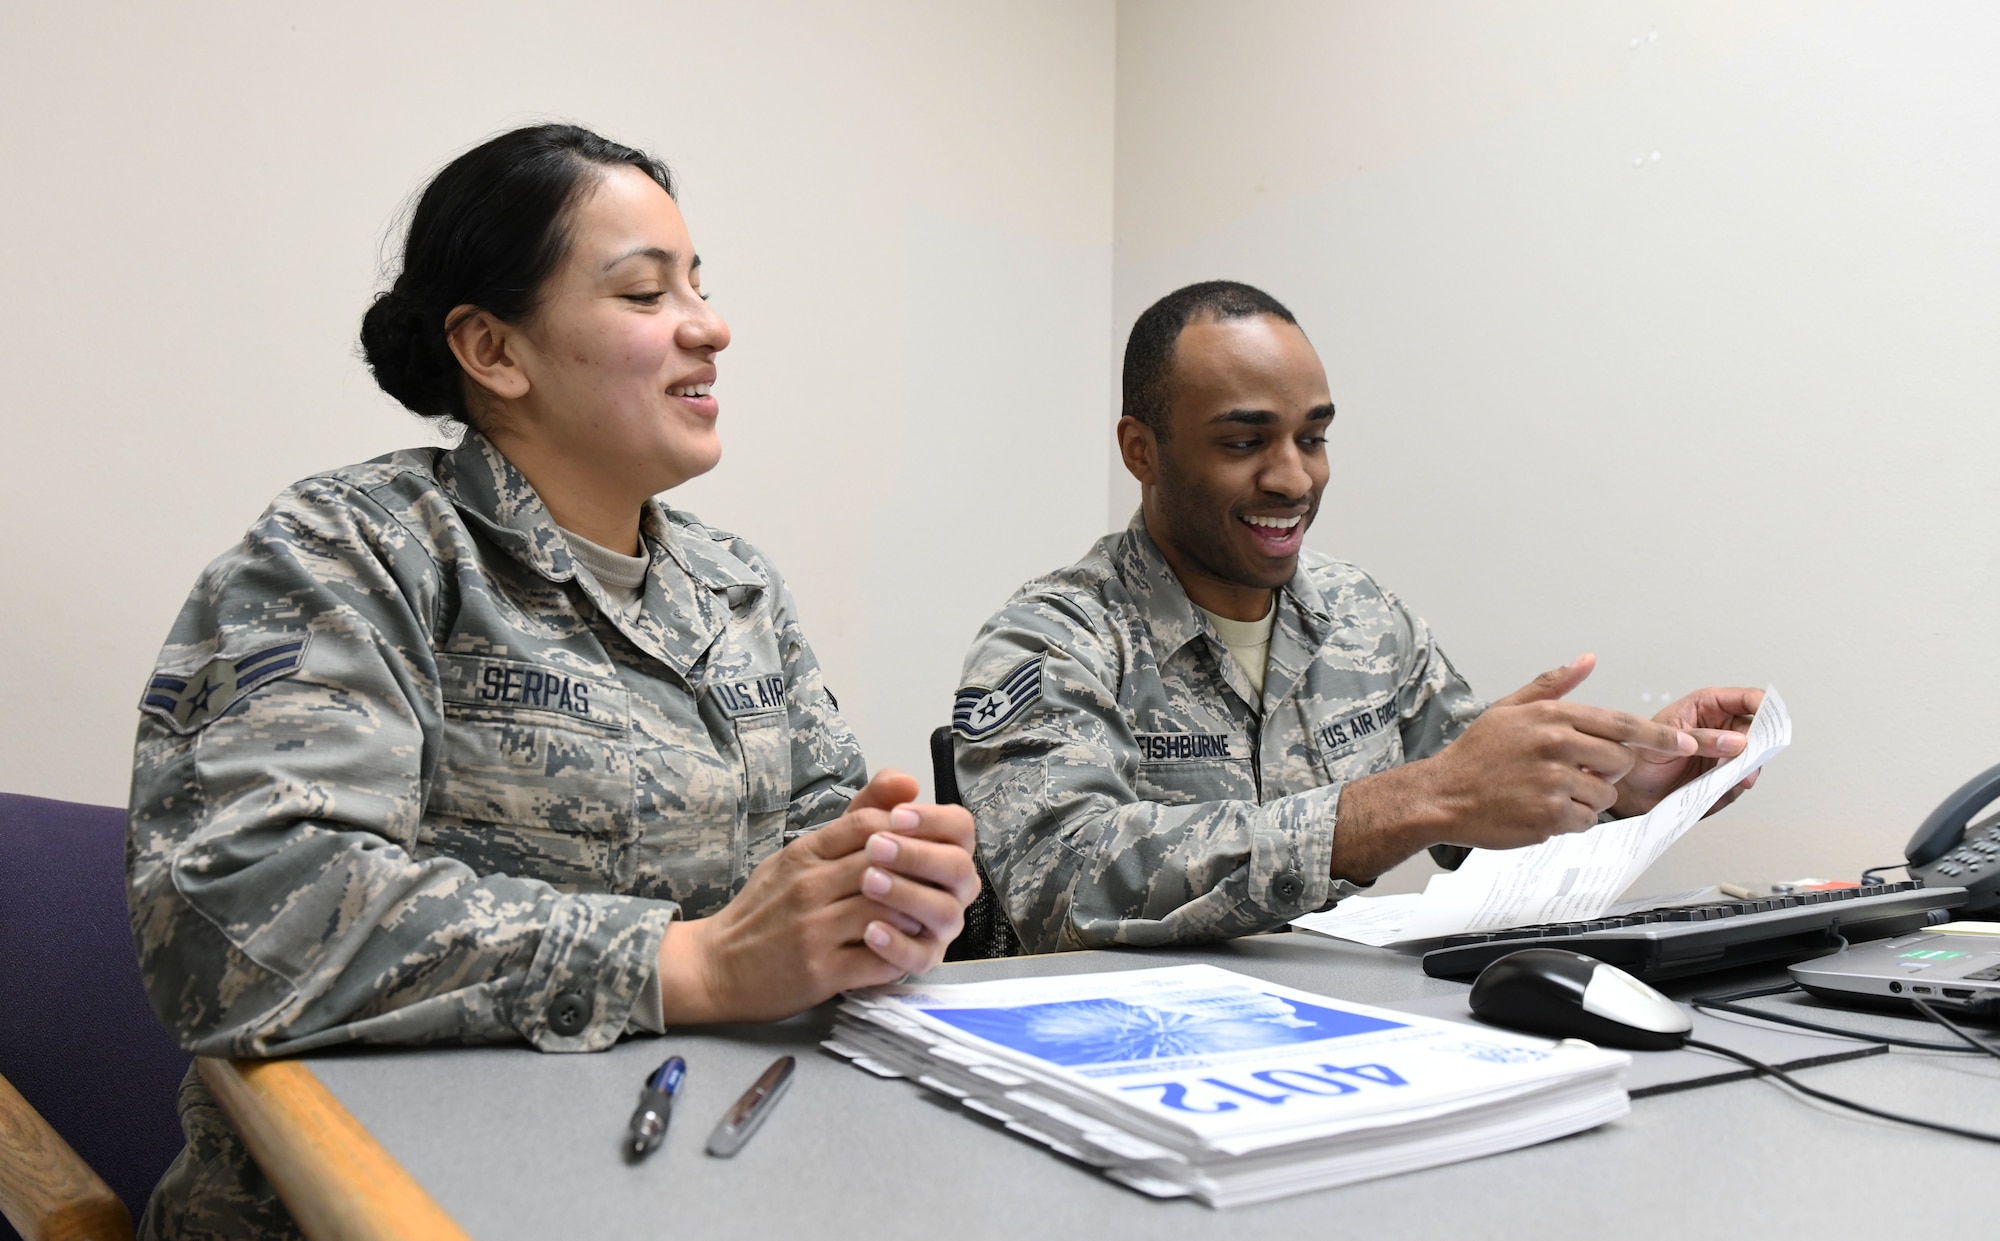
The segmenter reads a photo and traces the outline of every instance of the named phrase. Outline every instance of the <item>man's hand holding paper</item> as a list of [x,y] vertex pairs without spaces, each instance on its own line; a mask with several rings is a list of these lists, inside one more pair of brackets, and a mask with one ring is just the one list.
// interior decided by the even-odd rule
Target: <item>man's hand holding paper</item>
[[[1751,721],[1763,703],[1762,690],[1732,687],[1703,689],[1687,695],[1655,715],[1654,720],[1695,736],[1699,748],[1694,755],[1671,756],[1637,751],[1634,767],[1620,783],[1620,797],[1613,810],[1622,818],[1645,813],[1670,792],[1743,751]],[[1730,804],[1756,783],[1759,769],[1752,769],[1744,779],[1725,793],[1707,812],[1712,814]]]
[[[1756,714],[1743,731],[1735,756],[1703,770],[1692,763],[1683,764],[1680,783],[1655,801],[1646,813],[1606,823],[1585,832],[1555,835],[1528,848],[1475,850],[1458,871],[1434,876],[1421,897],[1351,898],[1334,909],[1295,920],[1304,928],[1376,945],[1415,942],[1453,934],[1549,922],[1596,919],[1693,824],[1745,788],[1760,767],[1791,742],[1791,724],[1783,702],[1774,689],[1758,693]],[[1748,699],[1713,692],[1720,710]],[[1670,713],[1703,696],[1694,695],[1669,709]]]
[[1763,696],[1760,690],[1735,688],[1705,689],[1689,695],[1651,719],[1562,700],[1594,670],[1595,656],[1586,654],[1494,702],[1455,742],[1437,755],[1351,783],[1341,797],[1332,860],[1334,877],[1365,882],[1421,848],[1438,843],[1508,850],[1540,844],[1555,835],[1588,830],[1607,809],[1622,818],[1645,813],[1676,788],[1744,750],[1743,731]]

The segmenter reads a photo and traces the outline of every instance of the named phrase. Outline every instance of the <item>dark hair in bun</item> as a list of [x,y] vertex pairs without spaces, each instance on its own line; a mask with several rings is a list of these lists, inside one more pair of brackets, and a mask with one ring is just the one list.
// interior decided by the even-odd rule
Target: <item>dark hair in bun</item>
[[460,366],[447,344],[448,316],[456,306],[474,306],[512,323],[534,311],[541,286],[568,253],[570,210],[603,168],[624,165],[639,169],[672,196],[672,176],[661,160],[577,126],[553,124],[520,128],[484,142],[445,165],[424,190],[412,214],[399,273],[390,289],[379,295],[363,316],[360,337],[367,363],[382,389],[416,414],[469,421]]

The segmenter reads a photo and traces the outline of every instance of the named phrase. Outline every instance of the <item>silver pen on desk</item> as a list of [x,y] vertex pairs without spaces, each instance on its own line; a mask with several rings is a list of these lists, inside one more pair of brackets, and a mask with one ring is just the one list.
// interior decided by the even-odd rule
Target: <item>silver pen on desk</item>
[[773,1062],[724,1115],[708,1139],[706,1150],[711,1156],[730,1157],[737,1153],[767,1117],[789,1085],[796,1064],[794,1056],[786,1055]]

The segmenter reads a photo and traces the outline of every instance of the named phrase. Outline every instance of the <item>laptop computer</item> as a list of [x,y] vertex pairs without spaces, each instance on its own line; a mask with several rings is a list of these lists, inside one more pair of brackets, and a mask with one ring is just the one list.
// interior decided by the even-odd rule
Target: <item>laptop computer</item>
[[1906,1007],[1912,998],[1924,1000],[1945,1011],[2000,1006],[2000,922],[1966,922],[1960,921],[1863,944],[1788,967],[1793,978],[1807,993],[1835,1003]]

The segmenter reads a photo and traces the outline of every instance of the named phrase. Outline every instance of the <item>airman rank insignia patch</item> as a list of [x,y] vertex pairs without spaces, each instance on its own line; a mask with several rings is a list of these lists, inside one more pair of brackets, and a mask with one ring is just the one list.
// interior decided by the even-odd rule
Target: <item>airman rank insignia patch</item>
[[979,740],[995,732],[1015,718],[1041,696],[1041,675],[1045,656],[1037,655],[1024,661],[1009,673],[997,688],[969,686],[958,691],[954,701],[953,726],[959,735],[969,740]]
[[149,682],[140,707],[165,719],[177,732],[192,733],[206,725],[253,690],[299,670],[310,636],[302,636],[235,659],[215,659],[188,677],[158,673]]

